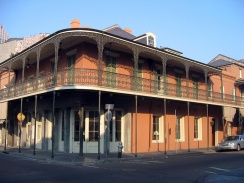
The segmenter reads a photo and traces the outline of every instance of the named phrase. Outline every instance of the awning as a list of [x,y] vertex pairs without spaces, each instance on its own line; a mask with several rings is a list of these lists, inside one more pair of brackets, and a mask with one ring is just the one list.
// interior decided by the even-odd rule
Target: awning
[[224,112],[223,110],[225,120],[231,122],[233,122],[233,119],[236,112],[236,108],[228,107],[224,107]]
[[5,122],[5,118],[4,120],[0,119],[0,124],[3,124]]

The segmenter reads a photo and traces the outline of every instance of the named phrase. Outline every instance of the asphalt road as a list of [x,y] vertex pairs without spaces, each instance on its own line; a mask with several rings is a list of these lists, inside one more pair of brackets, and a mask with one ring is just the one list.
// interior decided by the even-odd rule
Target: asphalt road
[[118,183],[143,182],[165,182],[163,183],[172,182],[176,183],[193,182],[203,182],[204,178],[210,175],[222,174],[226,175],[239,169],[244,167],[244,150],[237,152],[226,152],[197,155],[178,156],[166,158],[161,158],[146,160],[137,160],[121,162],[115,162],[96,164],[87,164],[65,163],[56,162],[52,163],[46,160],[38,160],[27,157],[23,157],[10,154],[0,153],[0,182],[2,183],[6,182],[41,183],[59,183],[68,182],[72,183],[85,182],[98,183],[102,182],[107,183],[114,182]]

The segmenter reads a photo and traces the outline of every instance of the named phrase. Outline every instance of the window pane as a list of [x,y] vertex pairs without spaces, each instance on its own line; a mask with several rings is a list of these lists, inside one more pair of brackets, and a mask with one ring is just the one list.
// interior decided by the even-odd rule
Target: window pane
[[159,116],[153,116],[153,127],[152,131],[153,129],[152,133],[153,135],[152,136],[152,140],[159,140]]
[[98,124],[99,126],[98,120],[99,120],[98,116],[98,112],[96,111],[90,111],[89,114],[89,141],[98,141]]

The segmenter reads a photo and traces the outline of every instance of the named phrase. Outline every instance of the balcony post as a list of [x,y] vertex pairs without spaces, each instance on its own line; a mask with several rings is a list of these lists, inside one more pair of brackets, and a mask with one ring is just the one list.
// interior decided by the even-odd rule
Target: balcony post
[[163,94],[166,94],[167,87],[166,84],[167,86],[166,79],[166,66],[167,58],[165,57],[161,57],[162,64],[163,68]]
[[208,73],[205,69],[204,71],[205,81],[206,95],[206,99],[208,102],[208,86],[207,79]]
[[40,49],[38,49],[37,52],[37,62],[36,75],[36,90],[38,90],[39,85],[38,87],[39,82],[38,84],[39,76],[39,69],[40,55]]
[[134,79],[134,83],[132,87],[134,91],[137,91],[137,78],[138,68],[138,64],[139,52],[138,48],[134,48],[133,51],[134,65],[133,75]]
[[98,50],[98,86],[101,86],[102,84],[102,62],[103,54],[104,44],[102,38],[103,37],[101,37],[98,42],[97,46]]
[[223,90],[223,82],[222,73],[220,73],[221,85],[221,97],[222,103],[224,99]]
[[55,61],[54,66],[53,81],[53,86],[56,86],[57,82],[57,71],[58,59],[58,55],[59,49],[60,43],[59,45],[60,40],[56,40],[54,44],[55,46]]
[[187,98],[189,98],[189,68],[188,64],[185,65],[186,73],[186,79],[187,93]]

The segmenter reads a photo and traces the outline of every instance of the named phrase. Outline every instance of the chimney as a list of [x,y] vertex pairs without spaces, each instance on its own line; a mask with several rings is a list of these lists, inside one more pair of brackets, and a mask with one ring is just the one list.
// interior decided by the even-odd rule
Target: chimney
[[124,32],[125,31],[130,34],[132,34],[132,30],[129,28],[124,28]]
[[73,28],[80,28],[80,21],[77,19],[73,19],[70,24],[70,27]]

